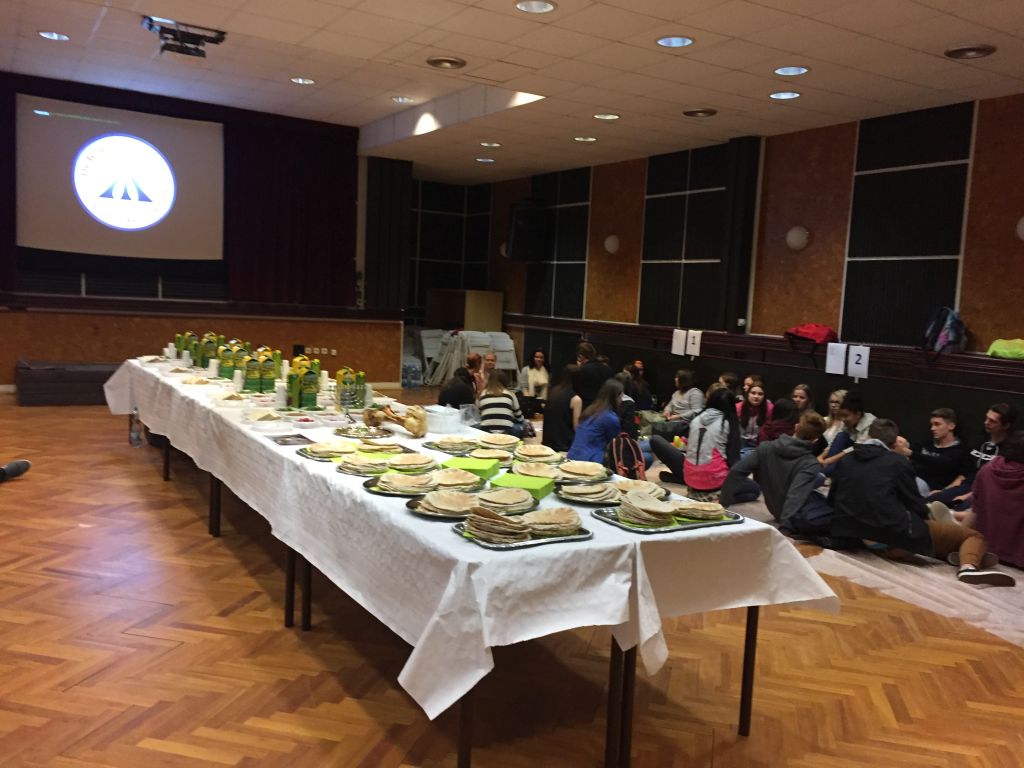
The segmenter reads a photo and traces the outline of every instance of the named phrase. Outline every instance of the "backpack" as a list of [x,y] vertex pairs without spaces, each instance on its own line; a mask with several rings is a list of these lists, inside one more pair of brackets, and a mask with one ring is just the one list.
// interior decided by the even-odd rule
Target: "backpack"
[[967,340],[967,330],[958,312],[948,307],[942,307],[934,316],[926,328],[923,339],[923,349],[927,352],[934,352],[936,358],[946,351],[957,352],[962,351],[966,348]]
[[625,432],[621,432],[618,436],[612,438],[609,444],[609,468],[615,473],[623,477],[631,479],[646,479],[645,468],[645,462],[643,454],[638,443]]
[[811,341],[816,344],[824,344],[838,341],[838,335],[833,329],[826,325],[814,323],[806,323],[792,327],[785,332],[785,336],[792,340],[798,339]]

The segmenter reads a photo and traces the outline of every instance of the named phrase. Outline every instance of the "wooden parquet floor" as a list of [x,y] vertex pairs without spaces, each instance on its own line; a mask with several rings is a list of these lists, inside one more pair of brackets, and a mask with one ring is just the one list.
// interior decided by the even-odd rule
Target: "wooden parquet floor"
[[[455,713],[430,722],[395,682],[410,648],[337,590],[317,580],[313,632],[282,628],[284,550],[259,517],[226,493],[223,537],[215,541],[206,534],[207,477],[176,453],[173,482],[162,483],[158,449],[129,447],[125,420],[97,407],[20,409],[0,395],[0,458],[29,457],[35,464],[26,477],[0,485],[0,765],[69,768],[177,766],[441,767],[455,765]],[[743,624],[740,610],[687,617],[667,623],[671,662],[652,679],[638,673],[633,763],[638,768],[678,766],[832,768],[871,766],[927,768],[1020,768],[1024,763],[1024,650],[976,629],[839,579],[829,579],[844,603],[838,616],[793,609],[763,609],[751,737],[736,736]],[[497,668],[477,689],[474,764],[483,768],[585,768],[602,764],[609,634],[603,628],[570,632],[496,651]]]

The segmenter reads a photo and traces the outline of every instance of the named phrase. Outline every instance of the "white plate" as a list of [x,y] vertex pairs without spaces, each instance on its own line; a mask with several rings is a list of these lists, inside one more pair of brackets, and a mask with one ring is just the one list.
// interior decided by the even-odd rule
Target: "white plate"
[[275,422],[270,422],[262,423],[258,422],[250,425],[253,430],[262,434],[273,435],[281,435],[290,434],[295,432],[295,425],[291,424]]

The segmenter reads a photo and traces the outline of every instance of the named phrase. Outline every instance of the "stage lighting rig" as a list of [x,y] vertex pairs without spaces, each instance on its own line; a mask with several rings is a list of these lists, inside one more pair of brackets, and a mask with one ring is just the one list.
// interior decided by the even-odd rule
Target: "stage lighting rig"
[[141,25],[146,29],[157,34],[160,41],[160,52],[170,52],[189,56],[206,58],[205,46],[208,43],[213,45],[222,43],[226,36],[226,32],[159,17],[143,16]]

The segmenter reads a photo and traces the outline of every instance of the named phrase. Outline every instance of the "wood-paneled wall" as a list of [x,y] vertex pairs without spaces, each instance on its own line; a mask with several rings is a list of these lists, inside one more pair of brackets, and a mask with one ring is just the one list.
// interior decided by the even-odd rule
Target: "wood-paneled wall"
[[402,323],[398,321],[370,321],[308,318],[211,317],[179,315],[133,315],[101,312],[17,311],[0,311],[0,326],[4,339],[0,347],[0,385],[14,384],[16,360],[23,359],[80,362],[117,362],[141,354],[155,354],[179,332],[190,330],[200,333],[210,330],[281,349],[290,358],[294,343],[337,350],[337,356],[319,355],[324,367],[332,372],[343,365],[349,365],[365,371],[369,380],[375,382],[397,382],[401,378]]
[[[588,319],[627,322],[636,322],[639,298],[647,159],[639,159],[594,167],[591,182],[591,195],[584,317]],[[604,248],[605,239],[613,234],[619,241],[619,250],[612,255]]]

